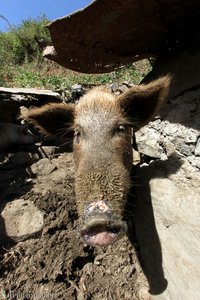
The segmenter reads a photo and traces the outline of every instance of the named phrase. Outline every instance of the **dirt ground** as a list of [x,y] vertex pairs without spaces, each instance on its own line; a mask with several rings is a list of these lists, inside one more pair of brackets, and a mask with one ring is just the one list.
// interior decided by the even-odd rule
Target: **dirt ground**
[[[0,299],[24,300],[29,299],[40,299],[87,300],[134,299],[145,300],[150,299],[148,293],[148,285],[140,267],[135,250],[129,239],[125,237],[115,244],[106,248],[93,248],[85,245],[79,236],[78,225],[78,218],[75,205],[74,184],[74,171],[72,153],[62,153],[50,159],[40,159],[36,164],[43,164],[35,176],[31,174],[30,162],[25,161],[23,166],[17,163],[16,159],[5,157],[1,158],[0,171],[0,191],[1,203],[19,199],[31,200],[44,214],[45,224],[41,235],[15,244],[9,238],[1,240]],[[38,159],[37,155],[31,155],[31,164]],[[44,168],[44,162],[48,162],[53,168]],[[25,157],[24,153],[20,154]]]

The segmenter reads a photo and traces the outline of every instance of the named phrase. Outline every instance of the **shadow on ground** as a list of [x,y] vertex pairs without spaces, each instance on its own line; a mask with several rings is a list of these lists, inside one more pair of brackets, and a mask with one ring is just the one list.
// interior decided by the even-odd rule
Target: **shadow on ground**
[[162,249],[158,233],[156,228],[150,188],[150,180],[154,178],[167,178],[169,174],[175,174],[180,168],[182,164],[181,160],[173,154],[167,161],[154,161],[148,166],[137,167],[133,170],[132,179],[134,183],[131,194],[128,200],[127,209],[132,212],[132,217],[129,218],[129,238],[131,242],[137,250],[139,260],[145,275],[148,281],[150,289],[149,292],[154,295],[162,293],[167,287],[168,283],[164,275],[162,264]]
[[28,192],[32,187],[32,180],[28,181],[27,179],[31,179],[27,172],[27,168],[28,168],[27,164],[19,165],[15,164],[15,160],[10,159],[8,152],[1,152],[0,155],[0,255],[6,250],[10,249],[15,243],[11,238],[7,236],[4,219],[1,214],[5,207],[7,203],[19,198]]

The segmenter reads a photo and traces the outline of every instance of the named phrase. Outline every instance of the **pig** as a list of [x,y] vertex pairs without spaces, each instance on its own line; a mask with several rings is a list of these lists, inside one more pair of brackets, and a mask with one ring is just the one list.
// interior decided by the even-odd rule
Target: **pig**
[[73,140],[73,154],[76,173],[75,184],[76,204],[80,222],[80,233],[84,241],[88,244],[94,246],[107,246],[114,243],[127,232],[127,222],[125,208],[127,198],[131,185],[130,173],[132,168],[133,153],[131,142],[132,129],[135,132],[147,123],[155,116],[165,99],[168,92],[170,81],[170,76],[165,76],[145,85],[144,84],[130,88],[128,91],[116,97],[112,94],[103,88],[95,88],[91,90],[80,99],[78,104],[74,105],[66,104],[47,104],[42,107],[31,109],[21,117],[33,123],[44,133],[52,136],[64,134],[66,139]]
[[0,151],[4,151],[4,150],[9,148],[15,145],[32,144],[34,144],[36,140],[35,136],[30,132],[28,126],[24,124],[25,125],[20,125],[12,123],[6,122],[0,122]]

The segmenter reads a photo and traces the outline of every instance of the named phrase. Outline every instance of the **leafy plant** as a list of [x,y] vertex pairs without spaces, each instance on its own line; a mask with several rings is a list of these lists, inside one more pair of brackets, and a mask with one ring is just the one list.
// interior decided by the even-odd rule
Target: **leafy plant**
[[22,22],[22,24],[18,26],[14,26],[10,25],[8,32],[4,33],[0,32],[0,66],[6,64],[22,64],[26,62],[31,62],[35,60],[39,61],[41,58],[41,51],[39,48],[37,43],[34,38],[36,36],[41,36],[49,39],[49,34],[45,26],[49,22],[45,16],[41,16],[36,19],[29,19]]

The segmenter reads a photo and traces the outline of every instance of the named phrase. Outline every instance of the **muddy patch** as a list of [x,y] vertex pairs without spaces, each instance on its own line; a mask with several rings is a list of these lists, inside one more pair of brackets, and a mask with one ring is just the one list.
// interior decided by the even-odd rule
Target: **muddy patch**
[[[40,236],[36,237],[14,244],[8,239],[1,244],[0,298],[5,299],[66,299],[102,299],[149,299],[148,286],[140,267],[135,250],[126,236],[117,243],[107,248],[93,248],[84,244],[79,235],[78,226],[78,218],[75,205],[74,184],[74,171],[72,154],[66,153],[58,156],[45,163],[53,165],[47,172],[43,172],[45,165],[44,159],[39,160],[33,165],[34,175],[30,167],[23,167],[21,174],[19,166],[14,168],[10,165],[5,171],[5,163],[1,165],[1,177],[6,171],[10,178],[6,185],[6,176],[0,181],[1,201],[6,202],[15,200],[19,198],[32,201],[40,211],[44,212],[44,227]],[[42,168],[37,165],[41,162]]]

